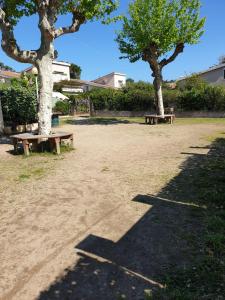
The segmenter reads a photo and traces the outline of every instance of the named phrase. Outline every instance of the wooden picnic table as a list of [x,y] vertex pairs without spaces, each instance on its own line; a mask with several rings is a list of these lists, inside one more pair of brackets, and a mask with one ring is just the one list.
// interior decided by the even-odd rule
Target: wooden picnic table
[[13,142],[15,152],[17,152],[19,143],[22,142],[24,153],[27,157],[29,154],[30,143],[37,145],[40,141],[45,140],[49,140],[51,149],[55,149],[57,154],[60,154],[60,145],[62,140],[69,139],[71,147],[73,147],[73,135],[72,133],[62,132],[58,132],[50,135],[40,135],[27,133],[19,134],[11,136],[12,144]]
[[160,120],[163,120],[170,123],[171,124],[173,124],[174,118],[175,120],[175,115],[173,114],[165,114],[164,116],[156,115],[145,115],[145,123],[148,124],[155,125],[153,124],[158,124],[159,119]]

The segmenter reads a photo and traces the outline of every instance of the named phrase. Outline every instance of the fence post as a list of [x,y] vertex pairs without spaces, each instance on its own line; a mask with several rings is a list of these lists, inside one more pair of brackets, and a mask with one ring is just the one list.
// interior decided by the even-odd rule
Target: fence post
[[0,100],[0,133],[3,133],[4,127],[4,122],[2,110],[1,99]]

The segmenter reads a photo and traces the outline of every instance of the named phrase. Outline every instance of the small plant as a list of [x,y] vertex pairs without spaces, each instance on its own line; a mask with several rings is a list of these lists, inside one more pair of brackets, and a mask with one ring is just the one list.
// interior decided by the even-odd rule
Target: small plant
[[145,300],[153,300],[153,297],[152,292],[149,288],[147,291],[147,288],[144,292],[145,296]]
[[70,112],[70,104],[66,101],[57,101],[53,109],[54,112],[59,112],[63,114],[64,115],[68,115]]
[[21,181],[24,181],[30,178],[30,175],[26,174],[23,174],[19,175],[18,179]]

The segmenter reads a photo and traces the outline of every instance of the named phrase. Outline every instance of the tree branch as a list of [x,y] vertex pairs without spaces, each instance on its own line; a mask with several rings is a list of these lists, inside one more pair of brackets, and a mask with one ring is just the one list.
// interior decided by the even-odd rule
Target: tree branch
[[2,40],[1,44],[2,48],[6,53],[7,55],[16,60],[19,62],[26,63],[34,63],[37,57],[37,51],[33,50],[30,51],[26,50],[21,50],[18,45],[14,35],[13,27],[10,23],[6,21],[6,15],[4,11],[0,8],[0,29],[2,32]]
[[161,67],[158,61],[159,54],[158,51],[158,47],[154,44],[150,44],[149,47],[144,50],[142,56],[142,60],[147,61],[149,64],[153,72],[152,76],[155,77],[157,73],[161,74]]
[[37,9],[39,16],[39,23],[38,25],[41,32],[43,38],[45,36],[47,39],[52,41],[54,38],[54,26],[56,15],[56,10],[53,5],[53,0],[50,5],[50,3],[49,0],[36,0],[37,2]]
[[70,26],[59,28],[54,31],[54,38],[57,38],[65,34],[73,33],[79,31],[80,26],[85,23],[86,20],[84,14],[81,13],[75,10],[72,13],[72,22]]
[[161,68],[162,68],[168,64],[174,61],[179,54],[183,52],[184,48],[184,43],[178,43],[176,47],[173,54],[167,59],[163,59],[160,63]]

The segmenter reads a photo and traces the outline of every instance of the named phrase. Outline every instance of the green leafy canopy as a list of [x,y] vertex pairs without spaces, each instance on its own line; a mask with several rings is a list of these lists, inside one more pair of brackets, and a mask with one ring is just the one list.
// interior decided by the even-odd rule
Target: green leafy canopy
[[205,18],[200,18],[200,9],[201,5],[200,0],[134,0],[129,6],[129,11],[130,17],[123,17],[123,29],[118,33],[117,40],[121,53],[127,54],[121,58],[129,58],[132,63],[142,58],[143,51],[151,45],[155,45],[159,57],[171,51],[179,44],[194,44],[198,42],[204,31],[203,30]]
[[[91,21],[97,19],[103,19],[103,22],[107,23],[110,20],[105,18],[108,16],[118,7],[118,0],[44,0],[38,2],[43,2],[54,3],[54,7],[56,10],[58,15],[66,14],[69,13],[73,13],[74,9],[78,12],[84,15],[86,20],[90,20]],[[21,17],[25,16],[29,16],[37,13],[37,6],[38,0],[0,0],[0,7],[4,10],[9,21],[15,25]]]

